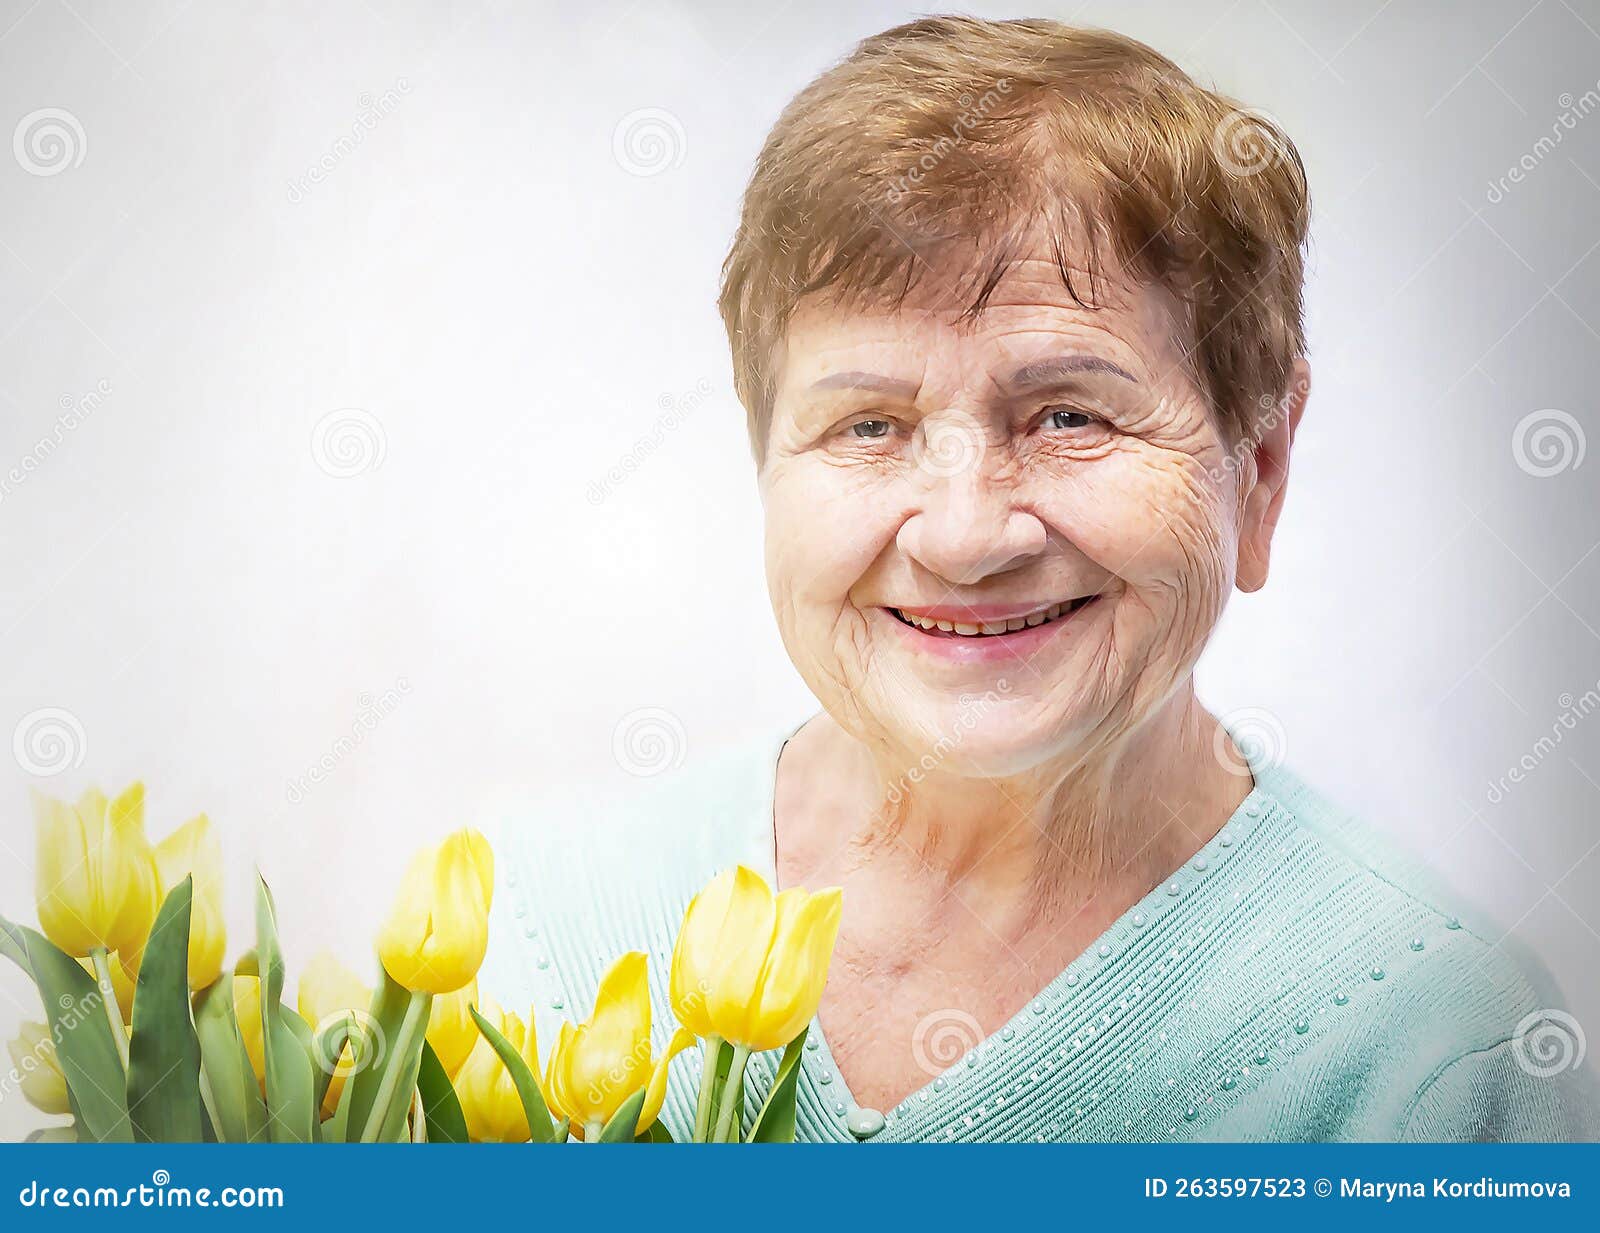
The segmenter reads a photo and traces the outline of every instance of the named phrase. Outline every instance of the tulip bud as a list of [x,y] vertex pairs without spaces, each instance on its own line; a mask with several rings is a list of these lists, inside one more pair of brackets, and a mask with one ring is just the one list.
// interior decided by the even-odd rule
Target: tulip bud
[[389,975],[405,989],[438,995],[458,990],[476,976],[487,948],[489,911],[493,879],[493,855],[486,840],[477,830],[465,829],[448,836],[441,844],[420,851],[410,863],[392,909],[378,937],[378,956]]
[[47,1114],[65,1114],[71,1112],[67,1086],[48,1026],[42,1023],[22,1022],[19,1036],[7,1043],[13,1066],[13,1074],[20,1076],[20,1088],[25,1098],[38,1109]]
[[[454,1078],[453,1085],[460,1103],[470,1139],[476,1142],[518,1143],[530,1139],[530,1129],[514,1080],[487,1038],[478,1033],[476,1041]],[[526,1025],[515,1013],[502,1013],[495,1006],[479,1008],[485,1018],[496,1026],[518,1053],[536,1077],[539,1073],[537,1042],[531,1013]]]
[[640,1132],[657,1120],[665,1095],[669,1062],[694,1040],[692,1033],[685,1030],[675,1033],[666,1053],[659,1058],[652,1057],[650,1004],[648,991],[646,955],[632,951],[616,961],[601,980],[592,1018],[579,1026],[563,1023],[549,1062],[545,1091],[553,1112],[585,1135],[604,1125],[630,1096],[643,1087],[647,1091],[636,1127]]
[[193,876],[188,957],[188,983],[192,989],[203,989],[215,981],[221,973],[226,946],[226,935],[222,899],[223,876],[221,847],[205,814],[200,814],[156,845],[155,855],[161,883],[161,893],[164,898],[187,876]]
[[843,895],[837,887],[811,894],[797,888],[773,896],[766,882],[753,871],[741,865],[714,878],[689,904],[674,950],[670,987],[673,1009],[681,1024],[698,1036],[721,1038],[754,1052],[783,1047],[796,1037],[817,1013],[839,927]]
[[143,830],[143,785],[136,782],[110,803],[98,790],[88,789],[75,805],[34,793],[37,840],[36,894],[40,926],[47,937],[68,954],[83,958],[98,948],[134,956],[141,952],[160,904],[159,882],[154,857]]
[[446,1074],[453,1078],[461,1068],[482,1037],[470,1013],[470,1008],[479,1002],[477,980],[473,979],[460,989],[433,999],[426,1037]]
[[[323,951],[314,956],[306,966],[299,982],[297,1004],[298,1013],[317,1034],[336,1017],[352,1012],[364,1020],[373,995],[353,972],[329,952]],[[354,1066],[354,1050],[347,1043],[336,1061],[320,1056],[314,1059],[322,1069],[333,1067],[322,1106],[323,1117],[331,1117],[336,1110],[347,1078]]]

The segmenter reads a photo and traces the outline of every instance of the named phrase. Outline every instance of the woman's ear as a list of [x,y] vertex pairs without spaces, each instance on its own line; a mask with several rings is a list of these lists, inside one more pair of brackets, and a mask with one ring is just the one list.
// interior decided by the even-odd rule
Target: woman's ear
[[1310,368],[1303,356],[1295,361],[1281,398],[1250,429],[1256,442],[1252,453],[1254,475],[1241,471],[1241,481],[1249,484],[1248,490],[1241,493],[1241,518],[1239,530],[1236,582],[1240,590],[1252,593],[1264,585],[1268,575],[1271,542],[1285,497],[1292,446],[1310,391]]

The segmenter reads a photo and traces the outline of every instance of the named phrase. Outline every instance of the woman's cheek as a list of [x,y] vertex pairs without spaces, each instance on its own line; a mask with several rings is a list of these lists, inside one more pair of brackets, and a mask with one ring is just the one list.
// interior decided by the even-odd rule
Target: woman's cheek
[[792,462],[766,483],[768,580],[780,618],[795,623],[833,625],[849,602],[850,589],[869,570],[892,535],[881,496],[863,478],[822,462]]
[[1056,486],[1050,505],[1051,522],[1086,555],[1131,586],[1160,586],[1182,592],[1195,588],[1214,590],[1227,562],[1228,521],[1220,503],[1221,495],[1194,458],[1162,451],[1126,451],[1085,465],[1068,483]]

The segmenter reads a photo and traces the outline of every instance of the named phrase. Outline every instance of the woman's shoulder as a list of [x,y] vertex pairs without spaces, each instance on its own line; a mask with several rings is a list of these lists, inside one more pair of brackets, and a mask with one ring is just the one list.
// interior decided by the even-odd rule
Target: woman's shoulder
[[1258,775],[1258,789],[1274,804],[1282,846],[1298,878],[1300,911],[1313,923],[1323,955],[1343,952],[1341,1008],[1360,995],[1374,1014],[1352,1021],[1340,1039],[1374,1080],[1389,1082],[1385,1102],[1397,1121],[1392,1130],[1421,1137],[1591,1137],[1600,1132],[1592,1085],[1578,1069],[1584,1054],[1583,1030],[1565,1009],[1556,983],[1532,954],[1517,953],[1507,931],[1486,922],[1424,863],[1385,832],[1335,803],[1289,770],[1275,767]]

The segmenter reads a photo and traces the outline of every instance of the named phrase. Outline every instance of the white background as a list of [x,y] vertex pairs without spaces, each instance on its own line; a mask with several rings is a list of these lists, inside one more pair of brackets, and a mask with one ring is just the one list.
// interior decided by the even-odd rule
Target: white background
[[[0,148],[0,472],[35,461],[0,497],[0,752],[47,707],[68,712],[66,766],[51,776],[48,751],[0,757],[0,909],[32,920],[30,787],[63,794],[145,778],[153,836],[206,809],[225,836],[234,936],[245,938],[253,865],[275,885],[292,963],[331,936],[356,960],[413,845],[558,781],[639,786],[612,754],[618,721],[641,708],[665,708],[681,726],[686,762],[809,712],[773,630],[760,567],[760,510],[713,296],[744,180],[766,129],[792,93],[861,37],[911,15],[890,4],[207,4],[8,0],[0,6],[0,139],[43,108],[70,112],[65,154]],[[1268,590],[1233,603],[1202,668],[1203,694],[1218,711],[1263,708],[1292,766],[1437,866],[1487,935],[1543,955],[1582,1023],[1600,1026],[1599,718],[1584,719],[1496,804],[1488,790],[1600,677],[1600,553],[1595,553],[1598,459],[1576,460],[1593,415],[1600,302],[1600,116],[1557,124],[1600,79],[1600,16],[1585,4],[1185,3],[1041,4],[1032,10],[1129,32],[1279,120],[1301,145],[1315,195],[1310,310],[1315,384]],[[1513,440],[1524,417],[1553,409],[1574,417],[1550,466],[1519,466]],[[368,432],[343,459],[375,465],[341,479],[313,436],[334,412]],[[0,971],[0,1038],[39,1013],[31,988]],[[0,1100],[0,1138],[32,1123],[10,1090]],[[327,756],[334,770],[295,802],[287,786]],[[594,501],[594,486],[628,455],[643,463]],[[369,731],[358,718],[392,689],[399,702]],[[652,148],[637,111],[665,110]],[[1521,183],[1490,190],[1519,161]]]

